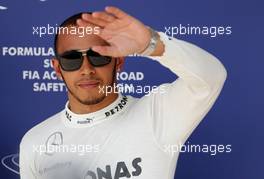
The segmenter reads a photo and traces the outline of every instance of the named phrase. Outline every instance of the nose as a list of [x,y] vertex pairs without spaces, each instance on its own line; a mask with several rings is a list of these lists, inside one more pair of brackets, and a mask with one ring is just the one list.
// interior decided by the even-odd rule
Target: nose
[[88,75],[95,74],[95,69],[90,63],[88,59],[90,57],[86,56],[83,56],[83,61],[82,65],[80,69],[82,75]]

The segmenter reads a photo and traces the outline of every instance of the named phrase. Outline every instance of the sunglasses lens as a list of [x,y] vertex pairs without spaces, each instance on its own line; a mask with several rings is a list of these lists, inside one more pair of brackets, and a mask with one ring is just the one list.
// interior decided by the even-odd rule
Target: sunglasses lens
[[90,63],[95,67],[98,67],[106,65],[110,63],[111,62],[111,58],[106,57],[102,56],[97,56],[99,57],[95,56],[90,56],[89,59]]
[[[68,71],[74,71],[80,69],[82,65],[83,61],[82,53],[74,50],[65,53],[59,56],[60,63],[63,70]],[[102,56],[98,53],[91,50],[88,50],[86,53],[87,56],[91,65],[95,67],[100,67],[109,64],[111,61],[111,57],[106,56]]]
[[99,67],[109,64],[111,61],[111,57],[105,56],[101,56],[100,54],[93,51],[88,51],[87,54],[88,57],[89,55],[89,61],[91,64],[92,65],[95,67]]
[[60,57],[60,62],[63,70],[68,71],[72,71],[76,70],[80,68],[82,64],[82,57],[81,53],[77,52],[68,52],[64,54]]

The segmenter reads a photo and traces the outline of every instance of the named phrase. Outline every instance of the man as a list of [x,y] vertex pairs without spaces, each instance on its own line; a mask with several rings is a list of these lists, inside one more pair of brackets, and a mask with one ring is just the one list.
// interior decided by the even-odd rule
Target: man
[[[189,43],[175,39],[170,39],[162,32],[156,32],[139,21],[116,7],[106,7],[103,12],[86,13],[73,16],[62,23],[61,27],[99,27],[99,34],[87,34],[83,37],[71,34],[61,34],[56,37],[55,42],[56,59],[53,59],[53,65],[58,77],[64,81],[68,89],[68,100],[64,110],[49,118],[32,129],[23,137],[20,147],[20,173],[22,179],[44,178],[55,179],[59,178],[110,179],[128,178],[149,179],[169,179],[173,178],[179,151],[169,152],[168,148],[184,143],[212,106],[219,94],[226,78],[226,71],[222,64],[212,55]],[[115,88],[116,78],[116,72],[120,70],[124,62],[124,57],[133,54],[143,54],[151,60],[156,60],[180,77],[172,83],[161,85],[158,89],[153,91],[150,95],[137,99],[114,92],[114,90],[101,92],[108,87]],[[45,153],[35,149],[39,146],[44,146]],[[79,152],[80,146],[85,146],[85,152]],[[51,146],[54,150],[48,150]]]

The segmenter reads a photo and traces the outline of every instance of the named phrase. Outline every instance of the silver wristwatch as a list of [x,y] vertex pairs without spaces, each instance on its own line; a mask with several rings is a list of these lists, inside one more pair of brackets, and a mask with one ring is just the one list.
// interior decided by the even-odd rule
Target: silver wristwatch
[[145,56],[147,56],[151,54],[155,51],[159,37],[159,35],[156,31],[149,27],[148,27],[150,30],[151,34],[151,38],[149,43],[145,50],[141,53],[140,54],[140,55]]

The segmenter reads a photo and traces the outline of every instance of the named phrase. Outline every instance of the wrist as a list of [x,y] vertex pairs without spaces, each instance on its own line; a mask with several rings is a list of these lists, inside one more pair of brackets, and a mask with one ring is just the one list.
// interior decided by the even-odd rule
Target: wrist
[[137,53],[143,56],[161,56],[163,54],[164,50],[164,45],[160,38],[159,34],[151,28],[149,27],[147,27],[149,31],[150,36],[148,42],[147,46],[143,49],[145,50],[141,50],[141,52]]
[[155,55],[158,52],[162,49],[162,42],[158,39],[160,39],[159,34],[151,28],[147,26],[149,34],[149,38],[147,46],[146,46],[143,51],[142,49],[138,54],[142,56],[149,56],[153,54]]
[[138,54],[142,55],[146,50],[148,47],[149,47],[152,36],[151,28],[148,26],[146,26],[146,35],[143,36],[147,36],[147,38],[143,48],[141,48],[137,54]]
[[162,56],[165,50],[165,46],[163,42],[160,37],[160,35],[157,41],[157,44],[155,50],[148,56]]

